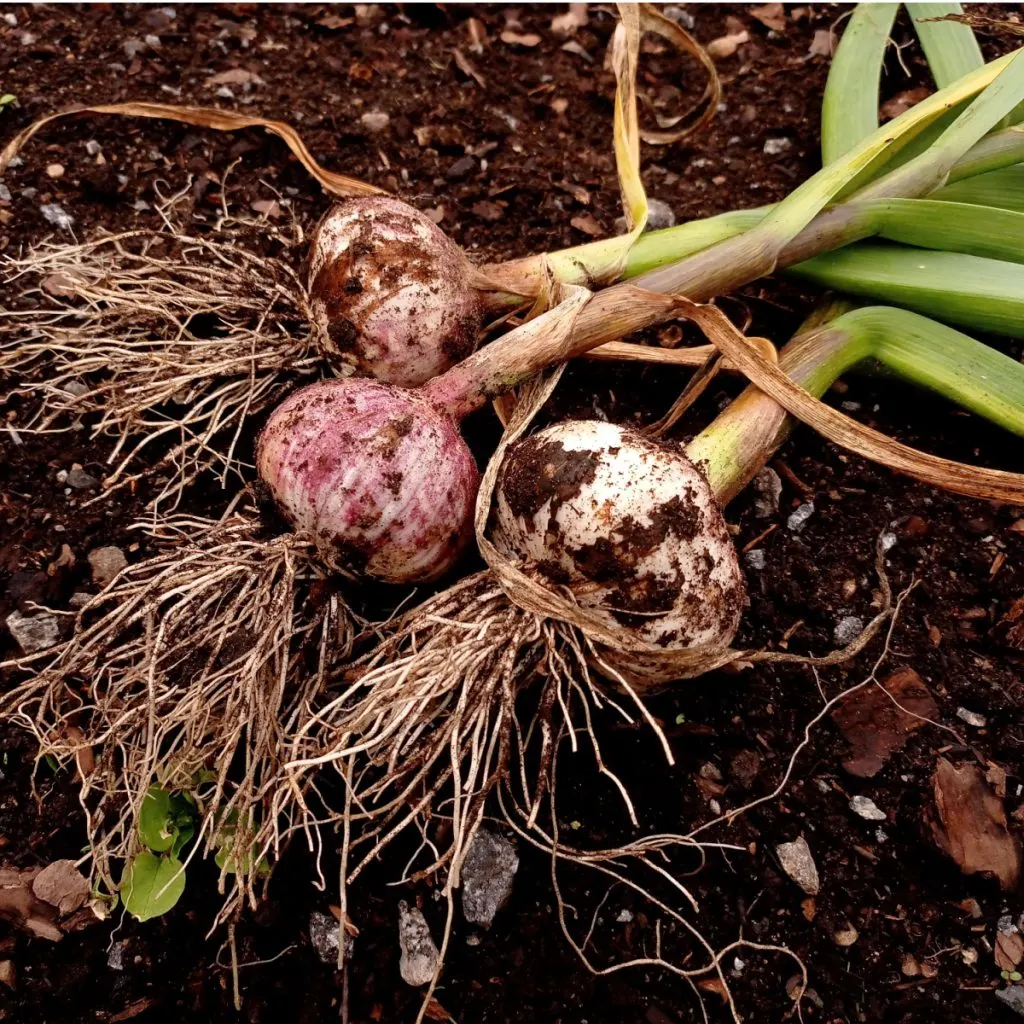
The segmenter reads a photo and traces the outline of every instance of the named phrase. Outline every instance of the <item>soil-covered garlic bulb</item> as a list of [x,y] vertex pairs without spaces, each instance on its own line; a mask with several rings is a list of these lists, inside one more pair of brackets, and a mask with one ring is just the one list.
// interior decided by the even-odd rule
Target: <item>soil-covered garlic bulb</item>
[[312,242],[309,259],[311,313],[327,358],[337,367],[407,387],[417,386],[442,372],[475,350],[484,312],[484,302],[472,283],[473,268],[462,252],[429,218],[405,203],[384,195],[347,201],[332,208],[321,221]]
[[644,642],[670,650],[727,646],[738,627],[745,598],[745,588],[736,553],[719,506],[704,477],[680,449],[654,443],[630,429],[599,421],[567,421],[550,427],[510,446],[499,475],[493,537],[495,545],[510,557],[533,566],[542,577],[571,588],[578,603],[598,614],[613,629],[627,629]]
[[434,580],[450,568],[471,536],[471,520],[478,482],[477,466],[455,423],[414,392],[362,378],[320,381],[295,393],[274,411],[258,441],[257,463],[260,476],[297,532],[314,540],[325,563],[337,570],[397,584]]

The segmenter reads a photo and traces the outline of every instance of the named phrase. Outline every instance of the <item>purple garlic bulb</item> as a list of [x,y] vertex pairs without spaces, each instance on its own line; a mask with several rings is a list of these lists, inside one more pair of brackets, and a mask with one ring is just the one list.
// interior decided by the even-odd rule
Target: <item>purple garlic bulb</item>
[[275,410],[258,440],[256,468],[282,511],[298,533],[313,539],[325,564],[334,570],[393,583],[423,582],[438,578],[453,565],[472,534],[472,518],[479,478],[477,466],[455,423],[417,393],[369,379],[324,380],[300,389]]
[[376,196],[347,201],[332,208],[320,222],[312,242],[309,260],[309,281],[312,316],[324,353],[333,366],[406,387],[415,387],[446,370],[475,350],[484,315],[484,301],[473,285],[473,268],[460,249],[427,216],[395,198]]

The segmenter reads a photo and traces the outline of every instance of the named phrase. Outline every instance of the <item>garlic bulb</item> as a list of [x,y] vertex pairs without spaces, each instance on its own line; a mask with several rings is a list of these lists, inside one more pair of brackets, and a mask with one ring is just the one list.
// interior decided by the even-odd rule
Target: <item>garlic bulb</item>
[[310,305],[325,355],[334,366],[407,387],[417,387],[474,351],[484,315],[484,301],[472,284],[473,268],[462,252],[427,216],[395,198],[375,196],[347,201],[332,208],[320,222],[312,242],[309,259]]
[[258,441],[257,471],[294,529],[315,541],[324,562],[333,569],[395,583],[423,582],[441,576],[457,559],[469,537],[478,481],[477,466],[455,423],[414,392],[362,378],[315,382],[292,395],[272,414]]
[[628,630],[641,641],[668,650],[727,647],[738,627],[745,599],[745,588],[736,553],[719,506],[702,473],[680,449],[654,443],[628,428],[597,421],[564,421],[511,445],[499,474],[493,540],[498,549],[554,583],[570,588],[579,604],[594,611],[611,628]]

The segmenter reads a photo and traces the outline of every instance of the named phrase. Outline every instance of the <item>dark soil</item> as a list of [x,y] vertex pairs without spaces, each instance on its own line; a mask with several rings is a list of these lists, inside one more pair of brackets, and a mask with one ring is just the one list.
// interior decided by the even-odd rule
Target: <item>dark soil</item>
[[[875,538],[890,527],[899,538],[886,563],[896,590],[917,581],[894,634],[885,671],[912,666],[927,683],[951,732],[924,727],[870,780],[844,773],[845,744],[830,721],[817,726],[783,796],[708,836],[743,848],[715,854],[685,881],[701,908],[691,919],[716,948],[742,937],[787,946],[806,962],[814,995],[802,1007],[809,1021],[957,1022],[1010,1020],[990,990],[1001,984],[992,953],[998,917],[1021,912],[1020,894],[1004,894],[988,879],[965,876],[935,848],[927,821],[936,756],[1006,768],[1008,814],[1020,809],[1024,756],[1021,656],[1001,644],[998,620],[1024,591],[1022,511],[951,497],[846,455],[803,430],[779,453],[785,491],[778,515],[757,519],[748,495],[728,509],[741,547],[764,532],[765,567],[747,570],[751,598],[742,643],[824,653],[841,617],[872,615]],[[219,105],[291,121],[324,165],[382,185],[441,217],[442,228],[478,258],[499,258],[586,241],[571,221],[587,214],[607,233],[619,212],[610,138],[613,79],[602,63],[613,20],[593,10],[570,53],[549,28],[555,9],[422,5],[364,9],[227,4],[215,7],[7,6],[0,28],[0,91],[19,98],[0,114],[3,139],[42,114],[76,104],[134,99]],[[14,990],[0,987],[0,1019],[23,1022],[336,1019],[341,981],[309,945],[308,915],[334,901],[329,860],[326,892],[313,888],[311,857],[296,843],[275,873],[265,905],[237,925],[243,1012],[234,1013],[223,936],[205,937],[213,914],[212,869],[193,872],[180,907],[157,922],[98,925],[52,945],[0,928],[0,957],[15,963]],[[74,234],[156,224],[155,197],[192,184],[192,231],[210,230],[222,200],[238,211],[279,196],[307,230],[329,203],[279,142],[255,131],[223,136],[178,125],[94,117],[45,129],[3,179],[13,198],[0,204],[0,252],[12,253],[52,232],[39,207],[58,202],[74,217]],[[817,119],[828,58],[808,55],[814,33],[839,22],[843,5],[791,7],[782,33],[772,35],[744,6],[689,5],[704,43],[742,26],[751,40],[721,63],[726,104],[708,131],[684,145],[644,151],[648,192],[672,205],[679,220],[777,200],[818,166]],[[614,726],[604,752],[630,786],[645,831],[680,831],[773,789],[821,700],[813,676],[801,668],[762,667],[687,683],[650,703],[672,739],[676,763],[669,768],[647,732]],[[459,923],[437,1001],[459,1021],[674,1022],[701,1020],[693,990],[666,971],[642,966],[596,978],[584,968],[560,931],[547,859],[524,846],[512,901],[477,945]],[[147,490],[87,510],[54,479],[76,461],[99,477],[109,448],[78,433],[14,443],[0,434],[0,619],[26,599],[62,606],[88,572],[85,555],[98,544],[121,544],[133,559],[145,553],[127,527],[143,506]],[[84,832],[72,777],[38,766],[28,736],[9,728],[0,739],[0,848],[4,862],[26,867],[81,853]],[[352,1021],[411,1021],[421,997],[398,978],[397,900],[419,898],[438,936],[443,916],[429,886],[403,891],[382,885],[402,866],[398,856],[354,895],[359,936],[348,982]],[[852,378],[842,396],[870,424],[944,456],[1022,471],[1020,445],[946,405],[869,378]],[[577,938],[599,912],[590,955],[595,966],[653,954],[659,914],[595,874],[563,868],[558,876]],[[555,399],[559,411],[645,422],[662,414],[684,382],[677,372],[589,364],[573,368]],[[575,843],[600,845],[632,835],[615,792],[595,775],[590,759],[566,757],[559,798]],[[737,1003],[746,1020],[782,1021],[793,1009],[785,987],[797,968],[784,957],[743,949],[724,960]],[[783,340],[809,310],[812,298],[783,283],[764,281],[725,305],[756,332]],[[644,58],[643,86],[667,115],[697,99],[703,83],[691,64],[657,53]],[[777,843],[806,836],[823,880],[812,914],[773,856]],[[928,83],[913,43],[887,69],[885,97]],[[703,954],[674,923],[661,922],[664,954],[678,964],[697,963]],[[821,674],[827,694],[865,677],[878,644],[856,662]],[[677,435],[708,419],[736,385],[712,386]],[[881,828],[848,810],[851,795],[867,794],[887,813]],[[229,497],[212,484],[189,498],[193,512],[221,509]],[[219,97],[211,77],[238,68],[259,76]],[[541,38],[532,48],[499,41],[507,18]],[[482,456],[496,434],[489,412],[469,428]],[[785,526],[791,508],[812,498],[816,509],[801,533]],[[934,977],[906,976],[900,968],[908,954],[935,967]],[[391,117],[383,132],[370,133],[360,115],[379,109]],[[470,16],[488,29],[483,54],[470,49]],[[475,65],[484,85],[455,67],[455,47]],[[851,924],[860,934],[853,946],[837,946],[832,935]],[[997,34],[982,39],[989,56],[1014,44]],[[984,729],[958,720],[960,706],[985,715]],[[705,992],[710,1019],[727,1019],[719,997]],[[256,243],[272,249],[289,210]],[[77,562],[49,570],[66,543]],[[122,943],[121,969],[107,966],[111,944]],[[769,138],[790,142],[779,156],[764,155]]]

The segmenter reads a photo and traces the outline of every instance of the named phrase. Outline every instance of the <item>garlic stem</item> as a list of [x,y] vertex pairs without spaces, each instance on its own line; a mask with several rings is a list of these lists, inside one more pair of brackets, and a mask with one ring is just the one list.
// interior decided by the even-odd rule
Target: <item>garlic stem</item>
[[[795,336],[780,352],[779,368],[817,398],[821,396],[839,377],[854,366],[872,360],[894,376],[933,391],[1017,435],[1024,436],[1024,365],[962,333],[913,313],[888,307],[866,307],[848,312],[821,328]],[[689,457],[703,467],[713,490],[723,506],[741,491],[786,439],[796,422],[772,399],[751,385],[687,446]]]

